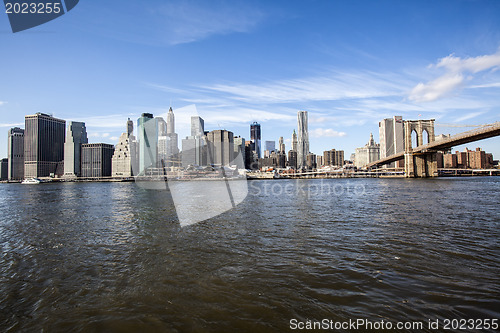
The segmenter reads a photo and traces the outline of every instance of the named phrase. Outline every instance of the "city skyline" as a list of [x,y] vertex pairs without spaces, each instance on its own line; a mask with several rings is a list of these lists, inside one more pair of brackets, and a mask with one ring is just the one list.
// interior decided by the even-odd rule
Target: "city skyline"
[[[313,4],[296,2],[218,2],[210,6],[202,2],[152,1],[142,5],[112,1],[102,4],[81,3],[66,16],[25,32],[1,35],[5,50],[0,57],[5,66],[0,85],[0,111],[2,115],[0,143],[0,156],[7,157],[7,133],[10,128],[23,125],[23,115],[44,112],[63,119],[86,122],[90,142],[108,142],[116,144],[121,133],[123,120],[143,113],[166,114],[169,107],[180,109],[194,104],[210,129],[230,129],[237,135],[248,138],[248,124],[257,121],[262,127],[262,141],[277,141],[281,135],[289,147],[297,110],[308,110],[311,151],[317,154],[333,148],[345,150],[348,155],[366,142],[367,135],[372,131],[378,143],[378,121],[398,115],[406,119],[436,119],[436,134],[455,134],[468,128],[438,127],[442,124],[482,124],[499,121],[500,56],[500,3],[492,1],[471,2],[467,1],[413,2],[382,1],[375,3],[366,1],[348,2],[320,1]],[[176,113],[179,137],[186,137],[191,115]],[[496,156],[500,155],[497,137],[477,144]],[[7,17],[0,17],[0,29],[9,30]],[[102,12],[114,12],[104,19]],[[37,53],[36,60],[27,55]]]

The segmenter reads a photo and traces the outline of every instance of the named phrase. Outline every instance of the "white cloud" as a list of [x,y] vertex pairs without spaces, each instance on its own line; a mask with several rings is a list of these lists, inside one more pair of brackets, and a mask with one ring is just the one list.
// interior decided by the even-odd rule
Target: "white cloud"
[[109,138],[110,141],[117,142],[119,139],[119,137],[115,136],[113,136]]
[[441,76],[434,80],[427,83],[428,84],[420,83],[414,87],[410,93],[409,100],[417,102],[425,102],[437,100],[441,97],[446,95],[457,88],[463,83],[464,79],[463,75],[459,73],[448,73],[442,76]]
[[2,101],[0,101],[0,106],[1,106],[7,103],[8,102]]
[[332,71],[325,75],[314,77],[281,80],[261,83],[257,84],[240,84],[236,83],[226,84],[217,84],[210,86],[203,86],[202,88],[208,91],[213,91],[227,94],[229,98],[240,102],[263,103],[280,103],[314,101],[329,101],[345,99],[357,99],[398,95],[403,96],[404,91],[409,84],[407,80],[398,75],[392,73],[356,72],[336,72]]
[[330,129],[316,128],[318,129],[311,130],[310,133],[311,137],[319,138],[324,137],[343,137],[347,135],[347,133],[343,132],[335,131],[337,130]]
[[[446,96],[463,85],[466,79],[464,74],[469,74],[467,80],[471,80],[474,78],[473,74],[490,69],[495,70],[500,67],[500,50],[493,54],[467,58],[463,59],[452,55],[440,59],[436,65],[431,65],[430,68],[441,68],[445,69],[445,73],[435,79],[425,83],[419,83],[412,89],[409,95],[409,100],[416,102],[426,102],[433,101]],[[486,87],[481,85],[474,85],[475,88]]]

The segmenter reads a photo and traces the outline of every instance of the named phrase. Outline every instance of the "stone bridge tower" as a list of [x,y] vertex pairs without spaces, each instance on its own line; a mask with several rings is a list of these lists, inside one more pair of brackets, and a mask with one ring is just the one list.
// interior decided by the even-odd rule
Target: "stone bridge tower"
[[431,177],[437,176],[437,159],[435,151],[427,151],[425,150],[414,153],[412,145],[412,135],[414,131],[416,134],[416,143],[417,147],[422,146],[424,142],[425,135],[427,135],[427,143],[435,142],[434,119],[429,120],[412,120],[404,121],[405,155],[405,173],[406,177],[416,178]]

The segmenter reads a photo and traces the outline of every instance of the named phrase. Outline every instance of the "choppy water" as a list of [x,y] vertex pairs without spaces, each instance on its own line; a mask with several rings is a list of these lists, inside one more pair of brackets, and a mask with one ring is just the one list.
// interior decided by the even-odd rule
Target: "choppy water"
[[250,182],[248,198],[234,209],[204,222],[181,228],[168,192],[145,190],[132,183],[57,183],[36,185],[0,184],[0,331],[25,331],[176,332],[247,332],[287,331],[293,318],[303,321],[328,319],[338,321],[357,319],[426,322],[430,319],[477,318],[500,318],[500,177],[427,180],[384,179],[284,180]]

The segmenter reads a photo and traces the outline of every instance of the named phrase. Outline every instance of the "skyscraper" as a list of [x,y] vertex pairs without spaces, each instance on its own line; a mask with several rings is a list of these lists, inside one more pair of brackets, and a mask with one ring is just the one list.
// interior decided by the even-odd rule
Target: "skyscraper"
[[297,167],[300,169],[306,167],[307,157],[309,150],[308,127],[308,115],[307,111],[298,111],[298,136],[297,159]]
[[138,171],[133,173],[137,175],[145,175],[148,168],[157,168],[157,160],[158,152],[157,154],[158,140],[158,127],[157,123],[154,119],[152,114],[148,113],[143,113],[137,122],[138,134],[139,156]]
[[210,164],[222,166],[232,164],[234,159],[234,144],[233,133],[229,131],[225,130],[215,130],[208,133],[207,137],[208,143],[208,160]]
[[170,107],[167,116],[167,131],[166,135],[168,138],[167,153],[167,157],[169,158],[179,153],[178,142],[178,136],[176,132],[175,131],[175,119],[172,107]]
[[251,139],[255,144],[255,152],[257,156],[257,158],[261,158],[261,127],[259,123],[255,122],[253,122],[250,127],[250,131]]
[[204,136],[204,121],[201,117],[197,116],[192,116],[191,119],[191,136],[195,137],[198,136]]
[[136,149],[136,145],[135,138],[133,135],[133,122],[128,118],[126,132],[121,134],[118,143],[115,148],[112,159],[112,177],[132,177],[134,174],[132,169],[137,169],[137,164],[133,167],[132,163],[137,163]]
[[8,135],[8,180],[20,180],[24,178],[24,130],[20,128],[16,127],[9,130]]
[[237,159],[236,164],[239,168],[245,168],[245,163],[244,165],[245,157],[245,139],[239,136],[233,138],[234,150],[234,155],[236,159],[236,156],[241,155],[241,159]]
[[286,153],[285,148],[284,140],[283,137],[280,137],[279,140],[279,152],[283,154],[285,154]]
[[85,123],[83,122],[79,122],[69,121],[67,127],[66,136],[64,146],[64,177],[79,177],[81,174],[81,145],[89,142],[88,141]]
[[272,151],[276,151],[275,145],[275,141],[265,141],[265,150],[267,150],[270,154]]
[[298,146],[297,139],[297,135],[295,131],[295,128],[292,135],[291,148],[291,150],[297,152],[297,144]]
[[[394,116],[393,118],[389,118],[382,120],[379,124],[380,152],[380,158],[384,158],[404,151],[404,142],[403,125],[403,121],[402,116]],[[388,167],[392,168],[396,166],[396,163],[393,162],[383,167]],[[404,167],[404,161],[401,161],[401,163],[398,163],[398,167]]]
[[88,144],[82,144],[82,153],[81,158],[82,162],[81,173],[82,177],[91,178],[110,177],[112,170],[112,158],[114,151],[114,146],[109,144],[101,143],[94,143]]
[[47,114],[37,113],[34,115],[25,116],[25,127],[24,156],[25,160],[24,165],[24,175],[26,178],[37,177],[45,177],[56,173],[58,163],[62,162],[64,158],[65,124],[65,120],[55,118]]

